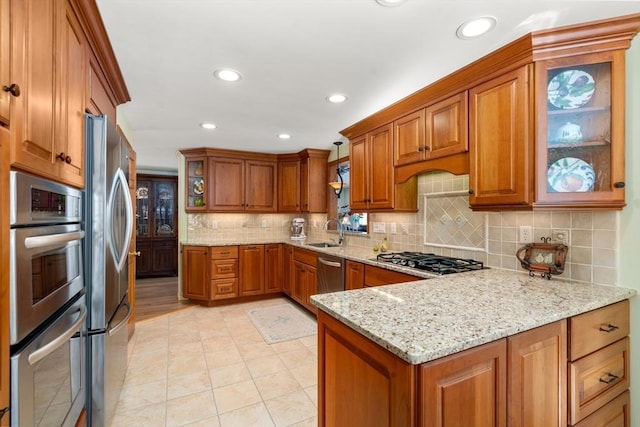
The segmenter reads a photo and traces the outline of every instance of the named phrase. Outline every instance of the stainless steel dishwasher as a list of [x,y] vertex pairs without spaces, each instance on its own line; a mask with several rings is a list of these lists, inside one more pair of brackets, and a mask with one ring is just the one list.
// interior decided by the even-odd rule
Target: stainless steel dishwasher
[[318,294],[341,291],[344,291],[344,259],[340,257],[320,253],[317,258],[318,259],[317,282],[317,290]]

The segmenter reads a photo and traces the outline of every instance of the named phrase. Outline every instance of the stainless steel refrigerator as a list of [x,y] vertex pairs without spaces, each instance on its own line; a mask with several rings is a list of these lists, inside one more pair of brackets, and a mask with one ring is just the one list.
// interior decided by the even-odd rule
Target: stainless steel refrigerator
[[132,314],[128,296],[128,267],[127,263],[130,239],[133,227],[133,208],[128,186],[129,166],[128,152],[113,124],[104,116],[86,115],[86,172],[85,223],[86,231],[85,246],[88,316],[88,395],[87,399],[89,426],[109,426],[124,382],[127,364],[127,322]]

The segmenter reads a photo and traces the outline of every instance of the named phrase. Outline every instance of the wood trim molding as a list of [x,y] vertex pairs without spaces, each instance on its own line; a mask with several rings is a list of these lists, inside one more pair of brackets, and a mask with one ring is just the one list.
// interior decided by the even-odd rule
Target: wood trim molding
[[71,3],[79,18],[93,52],[102,70],[106,76],[109,86],[115,95],[117,104],[125,103],[131,100],[130,95],[127,88],[121,71],[116,58],[95,0],[71,0]]

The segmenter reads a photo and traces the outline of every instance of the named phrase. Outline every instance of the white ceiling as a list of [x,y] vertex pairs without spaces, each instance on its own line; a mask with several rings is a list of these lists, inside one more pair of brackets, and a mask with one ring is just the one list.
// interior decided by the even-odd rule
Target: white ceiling
[[[449,73],[530,31],[640,12],[640,0],[617,1],[537,0],[409,0],[397,7],[382,7],[373,0],[98,0],[98,4],[132,100],[118,109],[119,117],[130,130],[139,165],[142,169],[177,169],[176,150],[203,146],[275,153],[294,152],[306,147],[330,149],[334,140],[342,139],[339,131]],[[493,31],[475,40],[461,40],[455,37],[456,28],[464,21],[482,15],[494,15],[499,22]],[[237,83],[226,83],[213,78],[213,70],[228,66],[240,72],[243,78]],[[337,92],[347,94],[348,100],[342,104],[329,104],[324,97]],[[200,128],[199,122],[214,122],[219,127],[211,132]],[[289,133],[293,138],[285,141],[277,138],[278,133]]]

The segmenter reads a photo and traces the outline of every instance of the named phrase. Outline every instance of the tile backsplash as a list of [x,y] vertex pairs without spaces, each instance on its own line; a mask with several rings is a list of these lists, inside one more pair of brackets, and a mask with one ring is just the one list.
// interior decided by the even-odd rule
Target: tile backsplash
[[[443,172],[432,172],[418,176],[418,213],[374,213],[369,215],[369,229],[373,229],[373,223],[384,224],[385,232],[365,235],[347,235],[346,245],[370,249],[387,237],[391,251],[420,251],[479,260],[489,267],[518,271],[523,271],[515,256],[517,250],[525,244],[518,242],[520,226],[532,226],[533,242],[540,242],[540,237],[550,237],[552,230],[567,230],[569,237],[569,249],[564,272],[561,277],[579,281],[610,285],[616,285],[617,275],[618,211],[568,211],[500,212],[481,213],[470,211],[465,196],[455,195],[448,202],[441,194],[468,190],[468,176],[458,176]],[[325,241],[336,238],[335,233],[327,233],[321,229],[327,217],[323,214],[187,214],[187,241],[214,244],[218,241],[274,239],[289,240],[291,219],[300,216],[305,218],[308,240]],[[425,197],[427,202],[440,199],[436,206],[431,204],[433,216],[425,220]],[[465,223],[454,226],[442,219],[443,215],[456,221]],[[438,220],[446,222],[451,227],[436,227]],[[485,246],[487,251],[463,249],[471,246],[475,248]],[[478,222],[479,218],[486,218],[486,227]],[[391,233],[394,223],[396,234]]]

